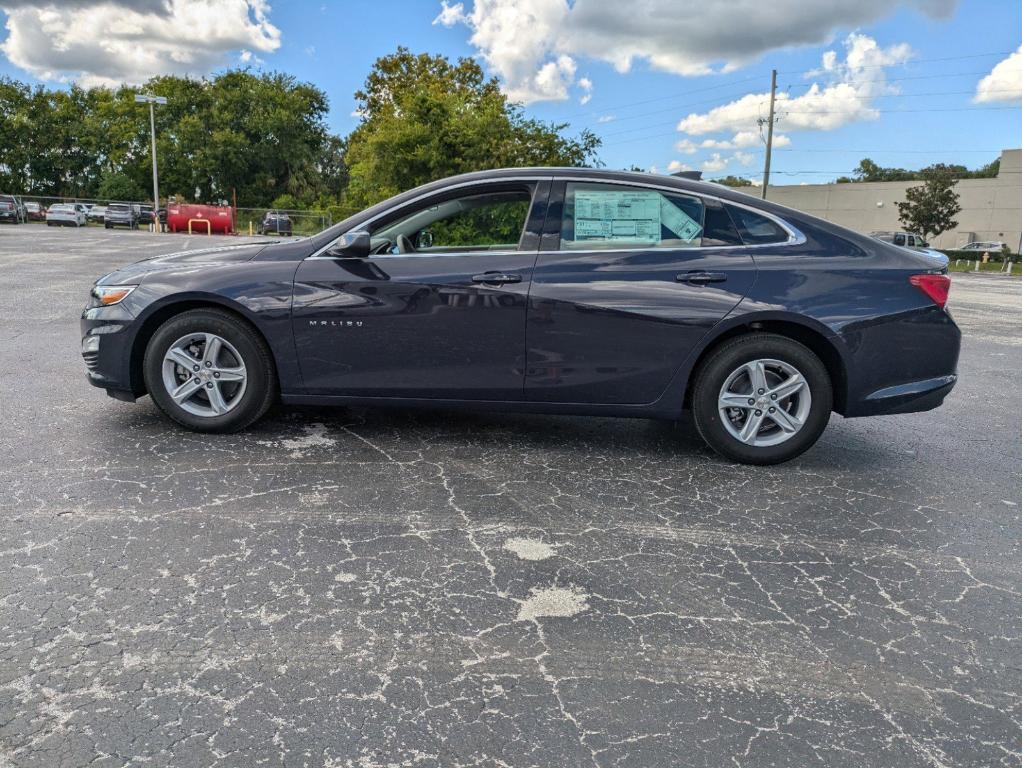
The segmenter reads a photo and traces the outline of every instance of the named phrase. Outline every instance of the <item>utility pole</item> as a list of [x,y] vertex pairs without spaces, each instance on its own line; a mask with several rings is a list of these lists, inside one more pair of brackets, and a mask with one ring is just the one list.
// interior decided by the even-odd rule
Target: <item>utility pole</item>
[[157,214],[159,207],[159,196],[157,162],[156,149],[156,135],[154,109],[155,104],[166,105],[168,100],[164,97],[160,97],[149,94],[137,94],[134,98],[136,103],[149,103],[151,135],[151,151],[153,183],[154,214]]
[[775,102],[777,83],[777,70],[772,70],[768,121],[764,173],[761,194],[762,199],[766,199],[770,173],[773,135],[775,116]]

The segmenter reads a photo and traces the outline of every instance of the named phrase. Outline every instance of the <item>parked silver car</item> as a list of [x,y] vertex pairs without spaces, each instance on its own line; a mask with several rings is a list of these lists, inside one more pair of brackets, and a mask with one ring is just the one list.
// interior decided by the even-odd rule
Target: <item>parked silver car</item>
[[965,251],[980,252],[999,253],[1007,249],[1005,243],[998,241],[979,241],[970,243],[957,250]]

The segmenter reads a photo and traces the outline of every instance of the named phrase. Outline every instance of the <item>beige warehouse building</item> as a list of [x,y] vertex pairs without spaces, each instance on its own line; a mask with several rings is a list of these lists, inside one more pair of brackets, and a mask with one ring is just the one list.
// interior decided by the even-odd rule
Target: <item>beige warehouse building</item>
[[[940,248],[955,248],[974,241],[1002,241],[1014,252],[1022,252],[1022,149],[1002,150],[999,175],[995,178],[960,180],[956,186],[962,210],[957,216],[958,227],[935,238],[931,245]],[[921,181],[893,182],[837,183],[794,186],[771,186],[768,191],[768,200],[809,213],[862,233],[879,230],[903,230],[898,218],[897,202],[904,200],[905,189],[922,183]]]

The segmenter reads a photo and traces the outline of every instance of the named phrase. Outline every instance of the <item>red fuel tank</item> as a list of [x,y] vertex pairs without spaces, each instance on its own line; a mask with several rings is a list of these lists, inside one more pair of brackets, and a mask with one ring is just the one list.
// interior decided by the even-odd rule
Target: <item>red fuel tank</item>
[[167,213],[167,225],[171,232],[188,232],[190,222],[192,233],[227,234],[234,232],[234,220],[233,209],[228,207],[194,204],[173,204],[168,206]]

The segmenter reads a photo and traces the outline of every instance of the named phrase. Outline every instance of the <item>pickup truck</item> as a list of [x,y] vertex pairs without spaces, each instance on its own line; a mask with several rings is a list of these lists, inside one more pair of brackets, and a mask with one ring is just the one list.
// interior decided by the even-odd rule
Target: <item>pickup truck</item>
[[25,223],[27,220],[27,212],[24,205],[18,196],[5,194],[0,194],[0,221],[9,221],[15,224]]

